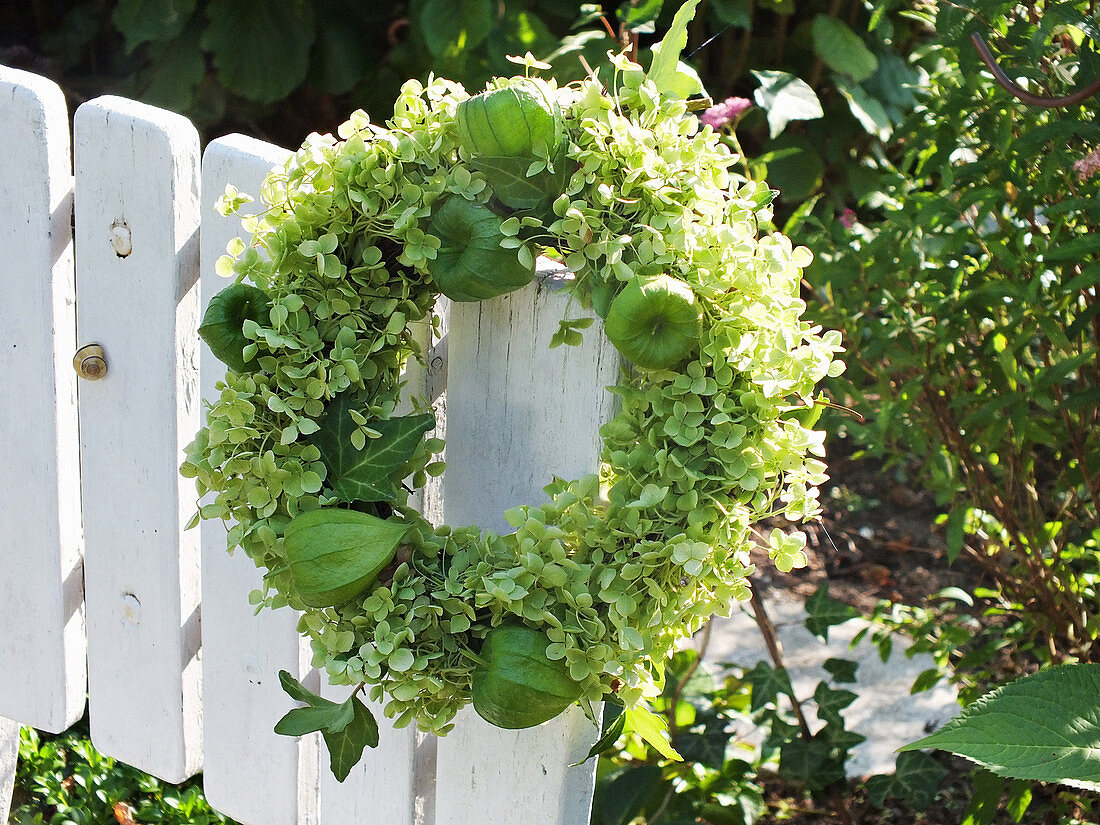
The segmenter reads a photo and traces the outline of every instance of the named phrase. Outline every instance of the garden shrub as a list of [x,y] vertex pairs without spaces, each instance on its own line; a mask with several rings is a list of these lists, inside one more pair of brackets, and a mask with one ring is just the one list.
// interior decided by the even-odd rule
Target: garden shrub
[[997,585],[989,595],[996,611],[1023,616],[1042,660],[1097,655],[1096,587],[1100,530],[1100,281],[1096,153],[1100,140],[1096,97],[1060,109],[1026,105],[992,80],[968,37],[975,31],[985,36],[1014,75],[1040,94],[1060,95],[1096,77],[1100,64],[1093,50],[1097,27],[1088,2],[1040,3],[1028,10],[1007,0],[982,0],[968,9],[948,3],[922,15],[937,35],[921,56],[931,75],[919,109],[896,136],[897,159],[867,159],[867,171],[878,183],[838,218],[814,218],[816,261],[808,275],[821,299],[820,318],[845,329],[850,369],[834,386],[838,396],[868,417],[864,425],[838,418],[830,420],[871,452],[920,462],[922,478],[948,512],[946,534],[951,559],[965,549]]

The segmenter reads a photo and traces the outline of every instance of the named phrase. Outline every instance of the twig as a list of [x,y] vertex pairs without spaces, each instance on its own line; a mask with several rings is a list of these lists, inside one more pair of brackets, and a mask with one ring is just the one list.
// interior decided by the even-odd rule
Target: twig
[[1001,69],[987,44],[980,33],[974,32],[970,38],[982,61],[993,76],[996,82],[1018,99],[1030,105],[1047,108],[1056,108],[1072,106],[1080,103],[1100,91],[1100,76],[1086,86],[1068,95],[1056,97],[1049,97],[1036,95],[1025,90],[1014,81]]

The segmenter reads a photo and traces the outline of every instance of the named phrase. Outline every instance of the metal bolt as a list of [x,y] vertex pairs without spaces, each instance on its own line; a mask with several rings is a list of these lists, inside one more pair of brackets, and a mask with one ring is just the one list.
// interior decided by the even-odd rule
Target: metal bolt
[[95,381],[101,379],[107,374],[108,368],[105,353],[101,345],[97,344],[90,344],[81,347],[75,354],[73,360],[74,368],[80,377],[90,381]]

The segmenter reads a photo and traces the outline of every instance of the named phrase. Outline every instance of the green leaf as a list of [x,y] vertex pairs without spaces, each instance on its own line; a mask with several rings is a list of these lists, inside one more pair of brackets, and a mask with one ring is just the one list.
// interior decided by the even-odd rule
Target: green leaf
[[917,752],[901,753],[897,759],[895,771],[896,795],[907,800],[915,809],[924,810],[934,801],[937,792],[947,774],[947,769],[930,756]]
[[514,209],[524,209],[533,208],[556,198],[565,190],[569,179],[568,162],[566,156],[568,145],[562,144],[553,160],[554,171],[544,170],[528,178],[527,172],[532,160],[527,157],[479,157],[472,160],[471,165],[482,173],[498,198]]
[[652,33],[654,29],[653,24],[661,12],[664,0],[640,0],[640,2],[625,4],[619,7],[615,15],[626,31],[635,31],[641,33]]
[[861,38],[842,21],[824,14],[818,14],[812,23],[812,33],[815,52],[831,69],[851,77],[858,82],[868,79],[878,69],[878,61],[874,54],[868,49]]
[[742,678],[752,685],[751,704],[750,709],[755,712],[769,703],[775,703],[780,693],[792,697],[794,693],[787,671],[783,668],[773,668],[761,660],[751,671],[745,672]]
[[969,706],[959,716],[931,735],[903,747],[904,751],[931,748],[943,749],[972,760],[1002,777],[1061,783],[1089,790],[1100,790],[1100,749],[1095,745],[1100,739],[1100,664],[1074,664],[1051,668],[1002,686]]
[[669,29],[658,48],[653,50],[654,57],[646,78],[652,80],[659,90],[664,93],[677,82],[676,75],[679,70],[678,64],[681,53],[687,44],[688,34],[688,25],[695,13],[696,8],[700,0],[687,0],[676,13]]
[[854,683],[856,680],[856,674],[858,666],[857,662],[850,660],[835,658],[829,658],[824,662],[823,667],[834,679],[837,683]]
[[293,0],[267,0],[260,9],[249,3],[242,3],[237,0],[212,0],[206,9],[209,24],[203,36],[202,46],[211,52],[221,81],[228,89],[255,102],[268,103],[285,97],[305,79],[308,70],[310,49],[315,35],[315,19],[310,6]]
[[659,805],[668,783],[658,765],[640,765],[627,768],[620,773],[604,788],[599,788],[593,807],[592,822],[601,825],[630,825],[644,809]]
[[488,36],[493,25],[494,15],[494,4],[489,0],[424,0],[419,9],[419,26],[429,50],[435,57],[452,58],[477,48]]
[[313,705],[327,702],[330,704],[335,704],[313,693],[306,688],[288,672],[284,670],[280,670],[278,675],[282,687],[284,691],[297,701]]
[[401,470],[415,452],[424,434],[435,426],[434,414],[430,413],[368,421],[368,426],[380,436],[368,439],[361,449],[356,447],[352,437],[359,429],[350,413],[358,410],[359,404],[349,392],[338,396],[329,403],[319,423],[320,427],[309,439],[321,451],[321,457],[328,471],[327,481],[336,496],[343,502],[392,500],[397,490],[390,477]]
[[142,43],[150,41],[166,41],[175,38],[184,28],[195,7],[195,0],[120,0],[112,13],[111,19],[117,29],[124,36],[127,51],[131,51]]
[[817,704],[817,712],[818,718],[825,722],[830,722],[843,725],[843,721],[839,712],[853,703],[858,696],[854,692],[847,690],[840,690],[829,688],[825,682],[819,682],[814,694],[814,699]]
[[[617,704],[613,702],[606,702],[605,707],[605,722],[602,735],[593,745],[585,758],[579,762],[569,765],[573,767],[582,764],[592,757],[600,755],[610,750],[622,735],[625,729],[626,717],[623,706]],[[608,722],[606,718],[608,708],[613,709],[614,717]]]
[[859,85],[839,76],[835,78],[836,87],[845,98],[852,113],[867,133],[875,136],[884,141],[889,138],[893,130],[893,125],[886,110],[880,101],[870,95]]
[[655,714],[645,705],[639,705],[628,709],[624,712],[626,729],[637,734],[640,738],[666,758],[682,762],[682,758],[672,746],[668,737],[668,723],[664,718]]
[[207,70],[205,58],[199,46],[202,28],[196,23],[190,26],[178,37],[170,43],[158,44],[147,49],[151,56],[149,68],[139,78],[143,89],[140,95],[142,102],[179,112],[186,111],[192,107],[196,91]]
[[910,752],[898,756],[894,775],[878,775],[868,778],[866,785],[871,802],[877,807],[883,807],[888,797],[903,799],[918,810],[925,810],[934,800],[937,792],[947,773],[946,769],[934,759],[924,754]]
[[822,583],[806,603],[807,617],[804,623],[807,629],[824,642],[828,642],[828,628],[845,622],[860,615],[859,611],[852,607],[830,599],[828,593],[828,583]]
[[791,120],[809,120],[822,117],[823,111],[819,100],[811,87],[800,79],[786,72],[754,70],[753,73],[762,85],[754,91],[754,99],[766,112],[772,138],[777,137]]
[[819,735],[808,741],[797,737],[783,744],[780,750],[779,772],[782,776],[803,782],[812,790],[820,790],[829,785],[845,778],[843,751]]
[[352,722],[354,714],[352,706],[347,702],[340,704],[328,702],[326,706],[314,706],[293,709],[283,716],[275,726],[274,732],[281,735],[300,736],[325,729],[338,732],[344,729]]
[[1000,802],[1005,786],[1005,780],[986,771],[978,770],[973,773],[971,797],[966,809],[961,825],[989,825],[993,822],[1000,807]]
[[348,726],[339,731],[322,730],[322,734],[330,755],[330,769],[337,780],[342,783],[361,758],[365,747],[377,747],[379,739],[379,730],[376,720],[369,710],[357,696],[353,695],[349,700],[353,708],[353,719]]

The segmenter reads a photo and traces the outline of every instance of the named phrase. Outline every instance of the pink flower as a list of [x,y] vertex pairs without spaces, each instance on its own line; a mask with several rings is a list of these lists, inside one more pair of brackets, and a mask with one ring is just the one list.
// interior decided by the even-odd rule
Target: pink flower
[[716,131],[732,122],[736,122],[752,105],[750,100],[739,97],[730,97],[725,100],[710,107],[704,111],[700,117],[703,124],[709,125]]
[[838,218],[839,222],[843,225],[845,229],[851,229],[855,222],[857,216],[855,212],[849,208],[845,208],[844,210]]
[[1078,175],[1080,181],[1084,181],[1093,175],[1100,171],[1100,148],[1092,150],[1089,154],[1074,162],[1074,168]]

